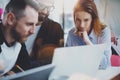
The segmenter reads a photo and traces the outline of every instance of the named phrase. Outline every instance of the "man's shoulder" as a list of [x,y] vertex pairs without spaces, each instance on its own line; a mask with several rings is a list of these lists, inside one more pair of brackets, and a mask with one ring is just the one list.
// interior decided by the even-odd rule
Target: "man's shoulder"
[[58,23],[58,22],[48,18],[48,20],[47,21],[51,23],[60,25],[60,23]]
[[46,27],[47,29],[52,27],[53,28],[61,28],[61,27],[60,23],[57,22],[51,19],[46,19],[45,22],[43,22],[42,26],[45,26],[43,28],[45,29]]

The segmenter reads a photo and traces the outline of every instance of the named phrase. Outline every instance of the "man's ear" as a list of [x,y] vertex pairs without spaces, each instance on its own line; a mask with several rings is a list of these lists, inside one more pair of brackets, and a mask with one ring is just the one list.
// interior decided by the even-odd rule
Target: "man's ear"
[[16,20],[15,15],[11,12],[10,11],[7,15],[7,21],[8,25],[12,26],[12,24],[13,26]]

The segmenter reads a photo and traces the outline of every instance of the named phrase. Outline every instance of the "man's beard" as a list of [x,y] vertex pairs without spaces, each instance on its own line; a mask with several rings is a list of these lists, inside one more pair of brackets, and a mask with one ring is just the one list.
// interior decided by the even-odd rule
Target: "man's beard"
[[[17,32],[16,27],[13,27],[10,32],[12,37],[16,40],[15,41],[22,43],[26,42],[22,39],[22,38],[19,32]],[[18,24],[13,25],[16,26]]]
[[39,22],[44,22],[48,17],[48,15],[44,16],[46,17],[39,16],[38,19]]

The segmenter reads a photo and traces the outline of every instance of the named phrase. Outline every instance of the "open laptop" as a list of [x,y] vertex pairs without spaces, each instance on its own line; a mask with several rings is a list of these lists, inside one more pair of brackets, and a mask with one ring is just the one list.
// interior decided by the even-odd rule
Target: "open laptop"
[[98,71],[99,65],[102,59],[104,52],[105,48],[105,44],[98,44],[100,45],[96,44],[98,45],[94,45],[78,46],[71,47],[57,48],[55,49],[52,63],[55,64],[56,67],[55,68],[52,72],[49,78],[49,80],[51,80],[56,79],[56,80],[60,77],[64,77],[65,78],[75,73],[80,73],[85,74],[91,76],[95,76],[96,72]]
[[28,70],[24,72],[17,73],[17,74],[4,77],[0,78],[0,80],[48,80],[48,78],[51,72],[54,68],[54,65],[52,64],[48,64],[50,65],[47,65],[35,68]]

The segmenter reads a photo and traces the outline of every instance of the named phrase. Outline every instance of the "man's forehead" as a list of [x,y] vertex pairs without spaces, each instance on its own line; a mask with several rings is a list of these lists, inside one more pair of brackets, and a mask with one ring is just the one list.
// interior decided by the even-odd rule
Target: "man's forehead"
[[45,6],[53,6],[54,4],[54,0],[33,0],[36,2],[40,5]]

